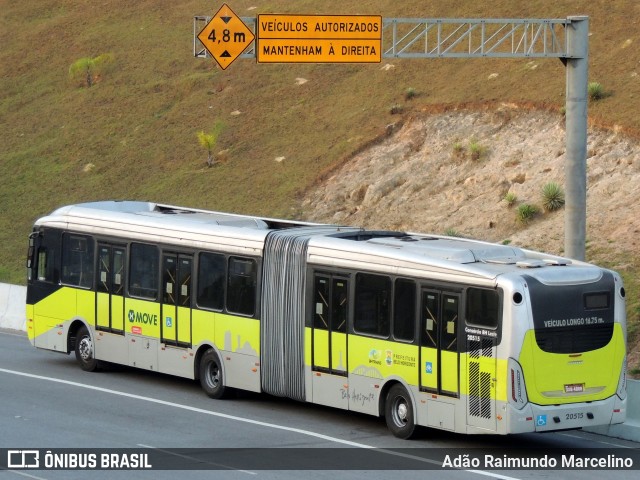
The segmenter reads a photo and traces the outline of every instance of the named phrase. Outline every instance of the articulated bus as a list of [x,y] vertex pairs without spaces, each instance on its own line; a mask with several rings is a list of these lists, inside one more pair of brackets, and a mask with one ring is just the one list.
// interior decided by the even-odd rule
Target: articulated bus
[[93,371],[106,361],[198,380],[206,394],[218,400],[237,388],[384,417],[391,432],[399,438],[411,438],[418,425],[467,434],[541,432],[622,423],[626,414],[626,340],[625,291],[618,273],[585,263],[514,247],[452,237],[336,226],[236,215],[136,201],[107,201],[65,206],[36,221],[29,238],[27,307],[28,340],[36,347],[75,355],[82,370]]

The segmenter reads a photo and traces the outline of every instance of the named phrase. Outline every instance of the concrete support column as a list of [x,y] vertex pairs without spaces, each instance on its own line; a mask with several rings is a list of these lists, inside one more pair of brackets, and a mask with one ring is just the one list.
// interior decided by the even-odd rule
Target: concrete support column
[[587,16],[567,17],[571,23],[567,28],[566,99],[566,140],[565,185],[566,198],[565,211],[565,256],[579,260],[585,260],[586,228],[586,194],[587,176],[586,171],[587,137],[588,65],[588,38],[589,20]]

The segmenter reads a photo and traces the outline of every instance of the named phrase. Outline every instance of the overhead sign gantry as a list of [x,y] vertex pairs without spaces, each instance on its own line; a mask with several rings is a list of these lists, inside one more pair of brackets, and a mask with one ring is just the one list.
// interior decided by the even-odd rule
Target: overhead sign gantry
[[[380,62],[382,58],[426,59],[431,58],[556,58],[561,60],[566,68],[565,241],[565,255],[580,260],[585,260],[586,227],[587,86],[588,82],[588,39],[589,19],[585,16],[574,16],[563,19],[501,19],[383,18],[376,16],[269,15],[228,20],[225,35],[211,44],[208,31],[219,30],[218,24],[209,27],[216,17],[195,16],[193,54],[197,57],[213,56],[224,70],[237,57],[255,59],[260,63],[365,63]],[[352,27],[343,24],[363,24],[367,27],[357,32],[341,31]],[[218,53],[220,44],[227,45],[226,51],[230,57]],[[255,38],[248,41],[250,37],[243,28],[247,29]],[[379,31],[374,31],[374,26],[381,24]],[[329,21],[330,26],[317,27]]]

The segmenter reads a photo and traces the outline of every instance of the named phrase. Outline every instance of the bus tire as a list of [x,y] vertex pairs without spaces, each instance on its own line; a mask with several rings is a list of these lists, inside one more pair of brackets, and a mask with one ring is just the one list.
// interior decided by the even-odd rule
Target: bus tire
[[412,400],[404,386],[400,384],[395,384],[390,389],[387,395],[385,403],[385,419],[388,427],[395,437],[405,439],[409,439],[415,434],[416,430]]
[[200,362],[200,383],[203,390],[210,398],[217,399],[221,399],[226,396],[228,388],[224,386],[224,382],[222,366],[217,354],[213,349],[210,349],[204,353]]
[[78,331],[76,335],[75,346],[75,355],[78,363],[82,370],[91,372],[98,370],[98,362],[95,357],[94,343],[92,339],[89,331],[86,326],[83,325]]

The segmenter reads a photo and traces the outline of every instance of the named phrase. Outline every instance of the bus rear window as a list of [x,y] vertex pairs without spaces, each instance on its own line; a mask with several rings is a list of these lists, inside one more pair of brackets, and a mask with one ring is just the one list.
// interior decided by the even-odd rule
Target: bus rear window
[[561,354],[584,353],[602,348],[610,342],[614,328],[614,307],[611,300],[614,294],[615,282],[611,273],[603,272],[602,277],[596,282],[586,284],[546,285],[529,275],[525,276],[529,290],[536,342],[542,351]]

